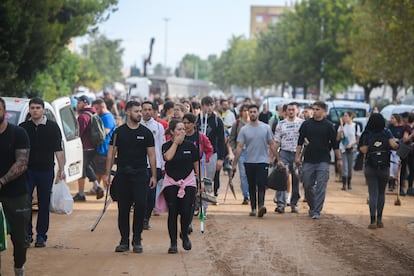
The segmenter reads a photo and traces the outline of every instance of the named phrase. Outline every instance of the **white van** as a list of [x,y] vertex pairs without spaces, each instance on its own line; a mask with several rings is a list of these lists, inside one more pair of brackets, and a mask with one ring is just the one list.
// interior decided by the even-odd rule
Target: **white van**
[[[83,152],[82,143],[79,134],[79,129],[77,120],[71,107],[71,100],[67,97],[63,97],[58,99],[57,99],[50,104],[45,101],[45,114],[48,119],[54,121],[59,125],[62,135],[62,139],[66,162],[65,166],[66,182],[71,182],[81,178],[82,174],[83,160]],[[3,97],[6,104],[6,120],[12,124],[18,125],[30,118],[29,109],[29,99],[7,97]],[[57,163],[55,160],[55,171],[57,171]]]
[[328,119],[334,123],[336,126],[339,122],[339,118],[344,112],[349,111],[353,112],[357,118],[362,117],[366,117],[369,115],[370,109],[370,105],[367,103],[357,102],[353,101],[339,100],[335,100],[331,101],[327,101],[326,104],[328,105],[328,109],[327,113]]

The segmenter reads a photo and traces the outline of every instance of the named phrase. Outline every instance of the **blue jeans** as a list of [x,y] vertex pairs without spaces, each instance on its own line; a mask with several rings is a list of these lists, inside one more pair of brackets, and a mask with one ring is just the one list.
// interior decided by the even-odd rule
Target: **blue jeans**
[[354,150],[350,151],[346,151],[341,153],[342,161],[343,159],[342,173],[342,177],[352,178],[352,174],[355,154]]
[[[50,199],[51,193],[54,177],[54,170],[44,171],[40,171],[28,169],[27,176],[29,189],[30,199],[32,203],[33,197],[33,192],[35,187],[37,187],[38,213],[36,227],[37,237],[41,236],[46,242],[47,238],[47,233],[49,226],[49,219],[50,211],[49,213]],[[27,228],[28,235],[33,236],[32,223],[32,216],[30,216],[30,220]]]
[[[283,151],[282,149],[280,152],[280,157],[286,168],[287,167],[288,168],[292,183],[292,191],[291,204],[292,208],[296,206],[298,201],[300,197],[299,190],[299,181],[296,176],[293,169],[293,165],[295,161],[295,152]],[[276,193],[277,205],[279,207],[285,207],[286,205],[286,191],[277,191]]]
[[302,176],[305,192],[305,197],[307,201],[309,208],[309,216],[320,215],[324,203],[326,192],[327,183],[329,179],[329,163],[325,162],[319,163],[303,163],[302,170]]
[[244,198],[247,199],[249,198],[249,189],[247,177],[246,172],[244,165],[246,151],[247,150],[243,149],[240,155],[238,162],[238,166],[240,177],[241,187],[243,195]]
[[[249,186],[249,191],[251,207],[253,209],[257,209],[256,207],[260,208],[264,205],[265,191],[265,184],[267,180],[268,174],[269,164],[265,163],[244,163],[245,168]],[[257,192],[257,198],[256,195],[256,190]],[[257,206],[255,205],[257,201]]]

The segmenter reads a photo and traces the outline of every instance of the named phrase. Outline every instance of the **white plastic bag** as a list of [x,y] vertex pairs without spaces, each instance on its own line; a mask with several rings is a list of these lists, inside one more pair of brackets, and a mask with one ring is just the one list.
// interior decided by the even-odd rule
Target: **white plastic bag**
[[60,180],[58,183],[53,185],[50,203],[50,211],[55,213],[62,214],[71,214],[73,210],[73,199],[70,192],[69,188],[63,180]]

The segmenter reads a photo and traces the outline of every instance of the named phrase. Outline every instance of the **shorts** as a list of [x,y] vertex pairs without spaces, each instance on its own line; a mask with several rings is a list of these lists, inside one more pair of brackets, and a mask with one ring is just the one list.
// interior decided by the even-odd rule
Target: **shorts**
[[106,155],[96,154],[93,159],[93,167],[96,174],[100,175],[104,175],[106,171],[106,163],[107,157]]

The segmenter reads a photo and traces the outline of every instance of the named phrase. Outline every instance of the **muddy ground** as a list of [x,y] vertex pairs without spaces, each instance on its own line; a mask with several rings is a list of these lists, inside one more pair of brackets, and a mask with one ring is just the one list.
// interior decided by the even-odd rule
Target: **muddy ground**
[[[358,172],[354,177],[353,189],[349,191],[340,191],[340,183],[334,181],[333,172],[328,185],[328,191],[324,209],[319,220],[313,220],[308,217],[306,203],[300,202],[299,214],[290,213],[290,209],[284,214],[275,213],[273,200],[274,192],[269,189],[266,194],[266,205],[268,212],[262,219],[248,216],[249,206],[241,205],[242,198],[237,176],[234,181],[237,194],[236,201],[229,192],[225,203],[224,198],[228,178],[223,173],[218,206],[209,206],[205,226],[206,230],[204,234],[199,233],[200,225],[198,218],[194,218],[194,233],[190,236],[193,246],[192,251],[184,251],[179,241],[179,253],[174,255],[167,254],[169,243],[166,218],[166,214],[151,218],[151,230],[143,232],[144,254],[126,253],[115,253],[114,249],[120,239],[117,227],[117,215],[116,204],[111,204],[102,221],[93,233],[90,229],[103,206],[103,201],[89,196],[86,203],[75,203],[72,215],[52,214],[47,248],[30,248],[27,254],[26,275],[414,275],[414,197],[401,197],[402,206],[394,206],[396,194],[387,194],[383,221],[386,228],[373,230],[367,229],[369,218],[367,199],[367,190],[362,173]],[[2,275],[13,275],[12,248],[10,240],[9,249],[2,253]],[[70,183],[72,192],[76,191],[76,183]]]

